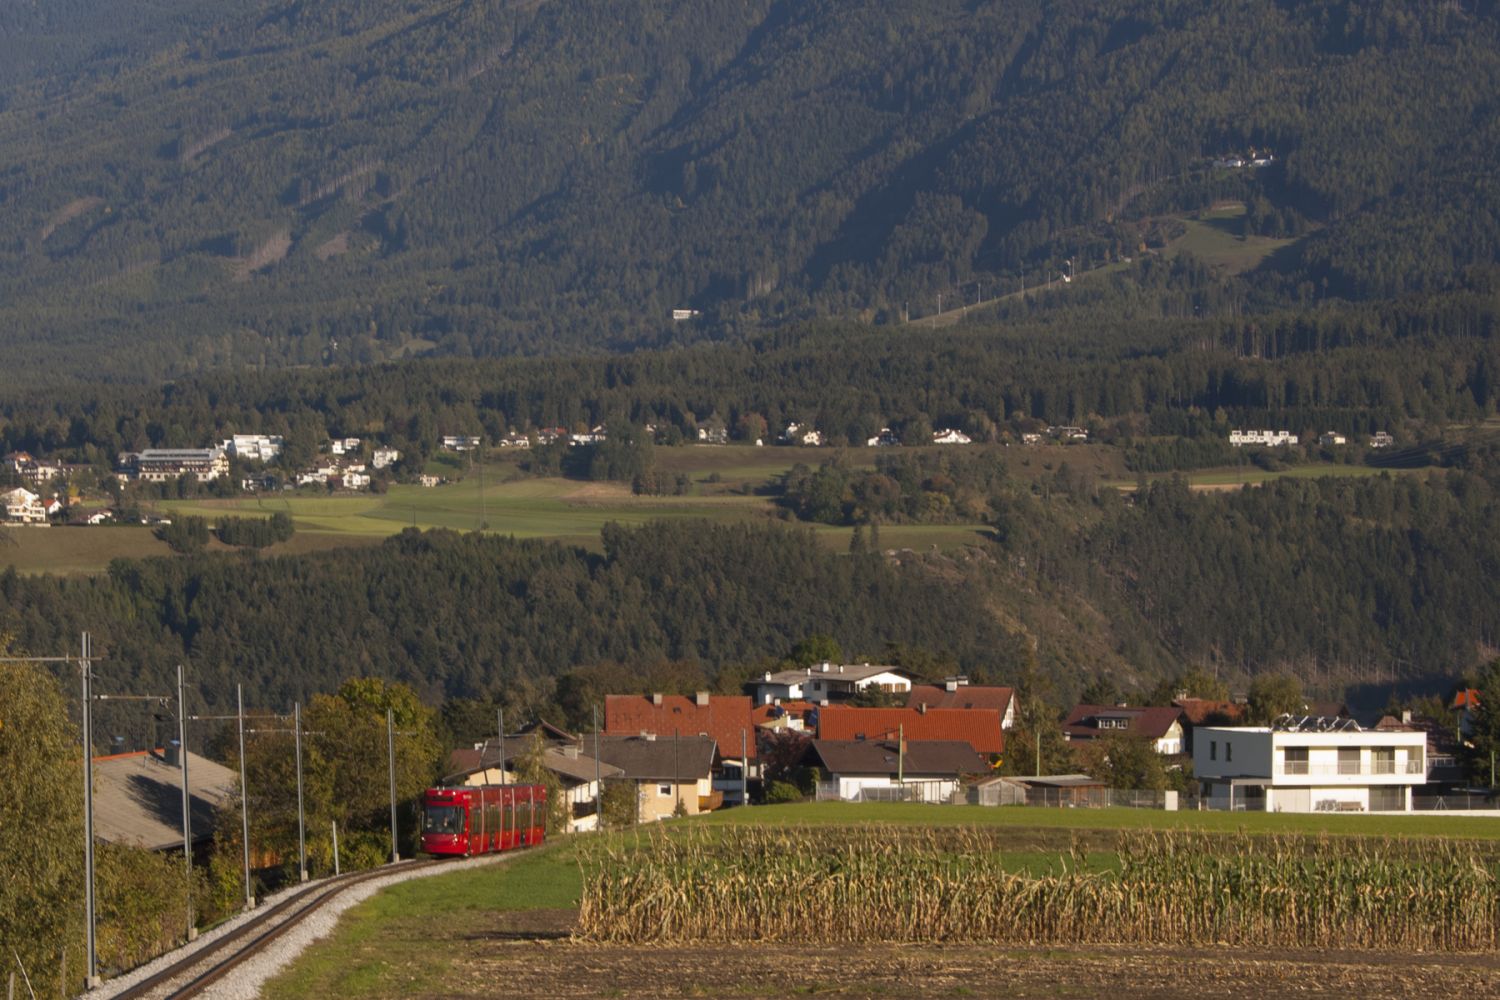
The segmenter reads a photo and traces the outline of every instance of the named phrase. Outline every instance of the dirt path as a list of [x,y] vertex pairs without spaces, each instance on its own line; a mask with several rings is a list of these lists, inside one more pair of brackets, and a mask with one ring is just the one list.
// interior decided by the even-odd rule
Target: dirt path
[[1255,1000],[1286,996],[1373,1000],[1500,994],[1500,957],[1322,951],[1275,953],[1230,949],[1174,950],[1100,946],[1050,947],[912,946],[853,947],[816,945],[794,948],[748,943],[730,947],[637,947],[576,944],[564,938],[572,911],[542,912],[494,915],[492,926],[457,943],[453,973],[431,997],[489,997],[501,990],[509,997],[609,997],[645,1000],[728,996],[783,997],[818,995],[892,998],[1005,997],[1220,998]]

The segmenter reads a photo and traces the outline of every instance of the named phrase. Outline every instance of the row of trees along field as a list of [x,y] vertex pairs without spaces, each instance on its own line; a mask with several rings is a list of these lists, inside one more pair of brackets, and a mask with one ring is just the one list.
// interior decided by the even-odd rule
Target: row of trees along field
[[[513,428],[607,425],[617,433],[649,423],[692,441],[699,426],[720,424],[742,441],[774,436],[791,419],[814,425],[832,442],[862,445],[882,428],[959,427],[983,440],[1040,423],[1087,423],[1104,439],[1133,443],[1151,437],[1223,438],[1231,426],[1274,426],[1312,433],[1334,428],[1349,434],[1479,419],[1493,413],[1500,394],[1500,271],[1486,271],[1465,291],[1416,296],[1397,304],[1286,313],[1233,322],[1217,319],[1120,319],[1106,306],[1082,306],[998,326],[988,322],[941,331],[903,330],[901,335],[840,324],[790,328],[750,343],[601,357],[465,362],[430,361],[295,372],[215,373],[148,389],[118,385],[11,393],[0,401],[0,446],[109,466],[121,450],[200,446],[233,433],[275,433],[286,437],[285,467],[308,463],[328,437],[362,436],[393,444],[415,465],[431,454],[441,433],[476,433],[494,442]],[[1146,469],[1173,459],[1157,451],[1141,457]]]
[[[1070,258],[1086,268],[1134,256],[1165,219],[1230,199],[1246,202],[1249,233],[1301,236],[1232,293],[1237,303],[1386,298],[1452,287],[1467,266],[1493,261],[1500,238],[1500,193],[1488,168],[1500,126],[1485,109],[1500,84],[1500,22],[1492,1],[1404,8],[1377,0],[1092,3],[1086,2],[813,4],[792,13],[770,0],[715,7],[657,0],[603,15],[582,0],[502,9],[468,0],[419,16],[398,0],[333,0],[308,8],[162,0],[139,25],[98,1],[72,0],[55,11],[5,13],[1,33],[0,114],[0,311],[13,383],[106,370],[148,380],[220,367],[364,363],[429,350],[460,357],[647,346],[741,335],[793,317],[857,314],[888,321],[972,282],[1006,290],[1045,279]],[[1273,152],[1264,169],[1215,169],[1216,157]],[[673,326],[677,306],[700,308],[702,320]]]

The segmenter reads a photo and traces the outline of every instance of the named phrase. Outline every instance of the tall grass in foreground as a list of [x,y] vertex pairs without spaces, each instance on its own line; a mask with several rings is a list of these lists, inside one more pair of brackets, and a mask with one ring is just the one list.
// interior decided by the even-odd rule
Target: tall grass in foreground
[[578,935],[595,941],[970,942],[1225,944],[1249,946],[1485,950],[1500,944],[1500,860],[1495,845],[1472,842],[1286,835],[1258,836],[1171,832],[1121,834],[1117,870],[1092,870],[1077,848],[1032,872],[1017,857],[1007,866],[1001,830],[874,827],[815,829],[750,827],[664,831],[599,842],[582,855],[583,889]]

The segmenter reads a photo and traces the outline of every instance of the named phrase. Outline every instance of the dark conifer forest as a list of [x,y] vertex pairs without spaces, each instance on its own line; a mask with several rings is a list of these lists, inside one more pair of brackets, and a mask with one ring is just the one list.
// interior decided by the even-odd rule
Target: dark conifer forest
[[[122,451],[204,445],[236,432],[283,435],[282,476],[311,460],[329,437],[356,436],[399,449],[408,481],[457,428],[491,441],[539,427],[610,427],[607,446],[534,452],[521,472],[621,480],[656,494],[690,487],[654,470],[649,452],[716,426],[747,443],[798,420],[823,431],[829,458],[795,467],[776,485],[782,523],[608,528],[600,550],[490,536],[409,532],[363,549],[265,556],[291,525],[223,522],[174,558],[118,561],[97,577],[0,575],[0,627],[21,648],[49,651],[89,627],[133,675],[159,684],[184,659],[221,703],[239,679],[282,701],[365,674],[409,681],[428,698],[551,697],[556,678],[607,663],[637,672],[687,662],[690,681],[725,685],[812,635],[831,635],[852,655],[1053,686],[1060,699],[1106,673],[1128,688],[1202,666],[1236,680],[1285,670],[1326,691],[1442,685],[1500,648],[1491,601],[1500,564],[1494,424],[1500,374],[1500,8],[1491,0],[1415,5],[1373,0],[1016,0],[751,0],[731,4],[345,0],[160,0],[126,5],[70,0],[0,9],[0,446],[88,466],[103,479]],[[1082,426],[1142,481],[1132,493],[1063,462],[1025,477],[1002,445],[1060,424]],[[962,552],[834,553],[812,544],[809,525],[973,524]],[[1376,473],[1362,478],[1296,478],[1245,491],[1194,492],[1167,474],[1253,462],[1266,466],[1341,461]],[[1396,436],[1397,448],[1244,455],[1226,442],[1238,427]],[[988,447],[971,454],[896,451],[862,463],[843,455],[886,430],[909,443],[957,427]]]

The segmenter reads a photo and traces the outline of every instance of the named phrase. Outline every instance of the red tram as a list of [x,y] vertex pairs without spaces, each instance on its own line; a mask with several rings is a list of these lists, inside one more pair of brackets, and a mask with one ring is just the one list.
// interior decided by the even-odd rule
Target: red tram
[[547,791],[543,785],[486,785],[468,787],[430,788],[423,793],[424,813],[420,848],[424,853],[441,856],[467,856],[498,852],[541,843],[544,839],[547,810]]

